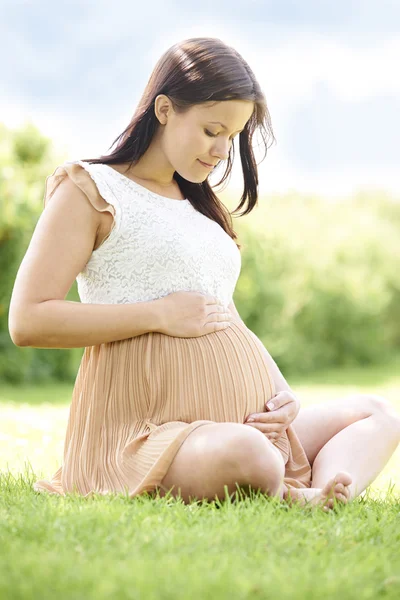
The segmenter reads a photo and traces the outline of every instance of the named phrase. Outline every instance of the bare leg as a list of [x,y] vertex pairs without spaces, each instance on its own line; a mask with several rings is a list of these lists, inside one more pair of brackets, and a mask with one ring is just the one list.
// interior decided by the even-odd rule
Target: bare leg
[[382,470],[398,446],[400,439],[399,420],[390,411],[378,412],[345,428],[334,436],[325,444],[315,458],[312,469],[312,488],[304,489],[288,490],[285,485],[283,492],[284,499],[290,503],[294,501],[303,504],[308,502],[312,505],[320,504],[329,509],[333,507],[333,497],[340,502],[346,503],[363,492]]
[[321,488],[339,472],[344,471],[350,474],[353,481],[349,486],[350,495],[349,499],[353,499],[365,490],[368,486],[378,475],[387,463],[399,444],[400,438],[400,428],[397,416],[390,411],[376,413],[345,428],[334,436],[325,444],[316,457],[312,467],[312,488]]
[[[381,396],[369,394],[355,394],[333,402],[309,407],[302,409],[293,424],[296,432],[306,452],[312,468],[312,488],[289,490],[290,498],[301,504],[307,502],[332,505],[330,501],[326,502],[326,498],[333,495],[340,502],[346,502],[360,494],[376,477],[384,467],[395,450],[400,440],[400,418],[391,403]],[[282,493],[287,501],[288,491],[286,487]]]
[[224,499],[226,487],[229,495],[236,494],[238,484],[246,495],[251,487],[254,491],[258,489],[270,496],[276,496],[282,499],[281,490],[285,469],[282,453],[259,431],[242,424],[228,422],[205,424],[191,432],[179,449],[159,487],[161,498],[169,492],[175,497],[180,495],[185,504],[195,498]]

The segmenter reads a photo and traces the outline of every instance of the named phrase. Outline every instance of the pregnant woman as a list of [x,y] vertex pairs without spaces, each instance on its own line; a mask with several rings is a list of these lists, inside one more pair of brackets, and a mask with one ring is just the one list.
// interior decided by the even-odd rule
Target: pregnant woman
[[[265,98],[248,64],[235,50],[214,38],[192,38],[172,46],[158,61],[131,121],[119,137],[114,151],[106,156],[63,163],[46,180],[43,211],[17,276],[12,296],[9,319],[11,336],[16,345],[49,348],[85,347],[73,391],[64,449],[63,463],[50,480],[36,481],[33,489],[43,493],[92,495],[122,492],[132,497],[143,493],[180,495],[185,502],[198,498],[223,498],[240,488],[257,490],[285,501],[331,508],[335,499],[345,503],[360,493],[381,472],[400,440],[400,419],[385,399],[377,396],[352,396],[331,404],[300,409],[299,402],[261,341],[242,321],[231,299],[241,270],[241,255],[229,212],[210,187],[207,176],[223,161],[227,161],[223,180],[231,173],[235,137],[239,136],[245,190],[235,212],[249,213],[257,204],[258,173],[252,147],[253,134],[259,129],[266,147],[273,134]],[[64,301],[76,278],[81,303]]]

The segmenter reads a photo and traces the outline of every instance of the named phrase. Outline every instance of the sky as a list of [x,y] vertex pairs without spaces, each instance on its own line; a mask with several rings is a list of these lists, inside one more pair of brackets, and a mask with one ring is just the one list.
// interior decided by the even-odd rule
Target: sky
[[[107,154],[113,142],[129,122],[157,60],[172,45],[190,37],[217,37],[237,50],[253,69],[266,97],[276,141],[259,167],[259,193],[314,193],[332,198],[351,195],[360,191],[383,190],[400,198],[400,0],[217,0],[183,0],[140,2],[125,0],[73,0],[61,2],[46,0],[0,0],[0,51],[3,58],[0,73],[0,121],[14,129],[29,119],[60,148],[65,149],[66,161]],[[242,190],[243,183],[238,149],[228,190]]]

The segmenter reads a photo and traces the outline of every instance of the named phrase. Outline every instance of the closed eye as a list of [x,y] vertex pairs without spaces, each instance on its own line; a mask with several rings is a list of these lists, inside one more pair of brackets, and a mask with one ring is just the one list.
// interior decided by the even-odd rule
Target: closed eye
[[[206,134],[210,137],[217,137],[218,134],[213,134],[209,131],[206,129],[204,130]],[[234,137],[236,137],[235,135]],[[231,139],[233,139],[232,137]]]

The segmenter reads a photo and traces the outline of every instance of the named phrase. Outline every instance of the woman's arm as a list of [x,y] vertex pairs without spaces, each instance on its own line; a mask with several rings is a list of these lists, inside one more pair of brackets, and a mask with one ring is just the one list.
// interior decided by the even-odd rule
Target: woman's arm
[[[270,372],[273,378],[275,386],[276,393],[283,391],[289,391],[293,393],[293,391],[285,379],[277,365],[267,350],[264,345],[263,345],[267,363]],[[234,316],[245,324],[241,318],[232,300],[232,302],[227,306]],[[254,332],[247,328],[251,335],[256,339],[258,343],[262,343],[260,339],[254,334]]]
[[50,202],[40,216],[27,251],[18,270],[10,302],[8,327],[14,345],[42,348],[70,348],[91,346],[125,339],[158,330],[160,322],[160,304],[159,300],[129,304],[93,304],[68,301],[65,298],[77,276],[84,268],[91,256],[95,244],[97,231],[100,224],[99,213],[89,201],[83,191],[67,178],[57,188]]

